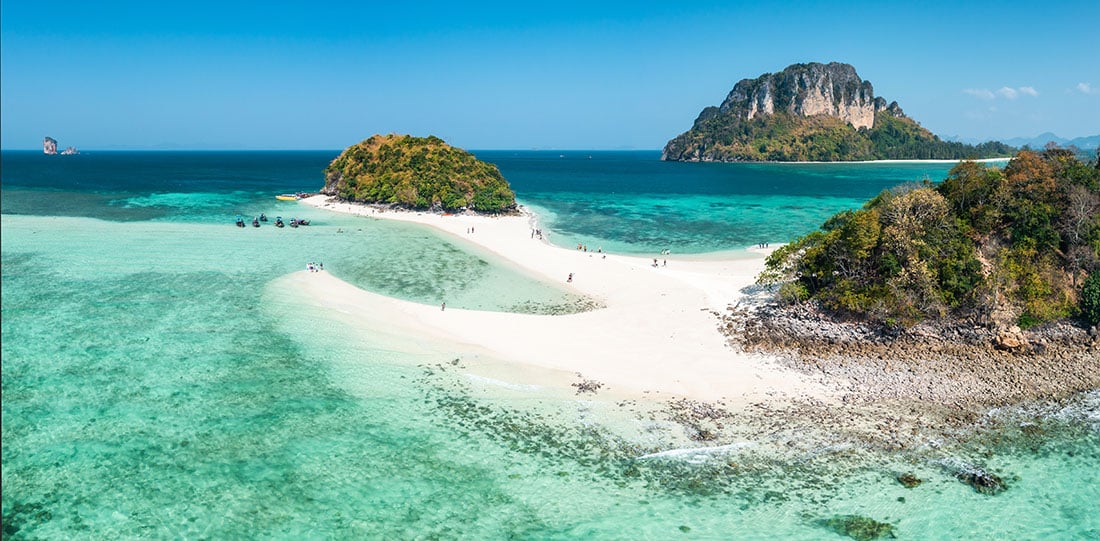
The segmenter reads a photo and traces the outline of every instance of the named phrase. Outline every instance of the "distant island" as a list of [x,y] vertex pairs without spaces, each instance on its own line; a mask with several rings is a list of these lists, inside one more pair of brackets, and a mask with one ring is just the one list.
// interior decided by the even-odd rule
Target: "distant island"
[[516,206],[515,195],[495,165],[478,160],[470,153],[449,145],[434,135],[425,138],[391,134],[373,136],[346,149],[324,170],[326,182],[320,193],[353,202],[394,205],[401,208],[446,211],[466,210],[493,214],[514,211]]
[[47,155],[72,155],[79,154],[79,151],[73,146],[68,147],[59,153],[57,150],[58,144],[56,140],[48,136],[46,136],[43,141],[43,152]]
[[748,161],[854,161],[900,159],[963,159],[1009,157],[1015,149],[1002,143],[990,142],[974,145],[944,141],[905,115],[898,104],[875,96],[871,82],[860,79],[852,65],[835,63],[793,64],[780,72],[738,82],[721,105],[707,107],[699,115],[691,129],[667,142],[662,155],[662,160],[727,162]]

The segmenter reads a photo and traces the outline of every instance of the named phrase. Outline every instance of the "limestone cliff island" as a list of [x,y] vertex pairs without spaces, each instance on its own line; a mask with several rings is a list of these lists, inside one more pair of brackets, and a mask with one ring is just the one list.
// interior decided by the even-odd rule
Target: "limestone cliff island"
[[388,205],[400,208],[449,212],[460,211],[494,214],[515,212],[516,206],[515,195],[495,165],[480,160],[464,150],[450,146],[434,135],[425,138],[391,134],[373,136],[346,149],[324,169],[326,181],[321,193],[351,202]]
[[905,115],[898,104],[875,96],[871,82],[862,80],[852,65],[834,62],[828,64],[814,63],[794,64],[777,73],[766,73],[755,79],[744,79],[737,83],[720,106],[708,106],[700,113],[691,129],[669,141],[663,150],[662,159],[672,161],[839,161],[994,158],[1011,156],[1014,149],[1000,142],[988,142],[976,146],[944,141]]
[[57,150],[58,146],[58,142],[54,139],[48,136],[45,136],[43,142],[43,152],[47,155],[75,155],[80,153],[75,147],[68,147],[59,153]]

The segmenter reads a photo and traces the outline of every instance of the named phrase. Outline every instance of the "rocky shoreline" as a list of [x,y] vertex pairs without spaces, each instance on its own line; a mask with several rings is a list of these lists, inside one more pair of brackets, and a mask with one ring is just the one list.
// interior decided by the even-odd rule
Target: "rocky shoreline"
[[1023,330],[1017,328],[994,330],[977,325],[926,323],[907,329],[891,329],[866,323],[837,321],[811,305],[782,306],[772,303],[747,308],[733,307],[720,316],[720,329],[733,346],[747,351],[775,354],[791,368],[829,380],[845,402],[864,403],[891,401],[924,403],[969,414],[993,407],[1038,400],[1058,400],[1100,387],[1100,332],[1064,322]]

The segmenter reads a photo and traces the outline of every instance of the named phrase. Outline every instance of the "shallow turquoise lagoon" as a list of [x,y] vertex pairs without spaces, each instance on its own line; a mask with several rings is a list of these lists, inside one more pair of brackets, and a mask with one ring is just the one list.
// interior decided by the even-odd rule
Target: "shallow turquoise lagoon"
[[[384,329],[363,329],[285,289],[279,278],[320,260],[330,272],[365,289],[419,302],[493,310],[567,312],[583,303],[554,285],[542,283],[460,241],[411,225],[340,216],[272,200],[273,193],[315,188],[314,165],[332,157],[311,152],[277,156],[278,168],[255,156],[110,156],[108,162],[64,162],[66,185],[46,185],[3,154],[2,272],[3,524],[5,539],[223,538],[840,539],[837,517],[857,515],[892,524],[898,539],[1088,539],[1100,536],[1100,416],[1095,393],[1068,407],[1005,411],[1004,427],[971,440],[889,455],[822,441],[812,454],[784,455],[757,441],[715,452],[643,459],[638,457],[682,444],[682,438],[658,426],[626,426],[592,413],[602,406],[553,392],[495,392],[453,365],[456,355],[437,344],[408,349]],[[751,200],[772,210],[744,218],[733,209],[723,215],[785,240],[779,222],[812,221],[829,206],[844,206],[883,186],[854,193],[712,194],[707,180],[688,180],[673,194],[657,161],[649,186],[628,197],[612,189],[588,192],[563,184],[559,204],[523,185],[536,179],[541,154],[509,166],[552,225],[590,220],[594,229],[548,227],[553,239],[574,238],[640,252],[674,242],[708,251],[736,246],[699,239],[750,239],[749,234],[700,219],[703,202],[748,208]],[[978,464],[1006,478],[1010,490],[993,496],[978,493],[949,474],[955,463]],[[572,171],[588,185],[604,175],[613,187],[622,168],[642,183],[648,166],[638,163],[583,165],[614,157],[578,157]],[[234,214],[311,217],[316,225],[295,229],[234,228]],[[601,215],[607,207],[630,217],[632,238]],[[921,486],[907,490],[893,479],[904,470],[925,479]],[[820,209],[787,213],[782,206]]]

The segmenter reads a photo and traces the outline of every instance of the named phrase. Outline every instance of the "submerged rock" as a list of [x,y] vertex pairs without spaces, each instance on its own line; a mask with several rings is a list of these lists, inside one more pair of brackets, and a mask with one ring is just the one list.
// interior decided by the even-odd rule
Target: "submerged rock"
[[910,473],[905,473],[898,476],[897,479],[905,488],[914,488],[918,486],[922,483],[922,480]]
[[896,538],[893,525],[888,523],[880,522],[870,518],[857,515],[840,515],[821,521],[821,525],[839,534],[861,541],[869,541],[877,539],[891,539]]
[[1007,489],[1006,483],[997,475],[986,471],[980,468],[971,468],[955,472],[955,477],[961,481],[969,485],[980,493],[990,495],[995,495]]

